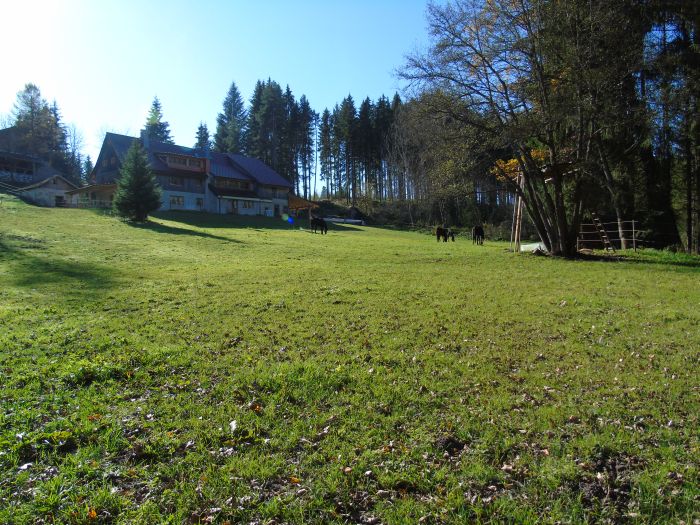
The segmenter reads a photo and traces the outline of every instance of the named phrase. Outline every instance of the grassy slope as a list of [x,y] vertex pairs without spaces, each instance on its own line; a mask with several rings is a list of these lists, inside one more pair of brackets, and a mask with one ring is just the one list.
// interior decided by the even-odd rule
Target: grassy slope
[[91,211],[33,208],[6,197],[0,205],[0,471],[0,523],[76,522],[156,523],[209,522],[311,523],[336,522],[429,523],[571,521],[659,522],[700,519],[699,432],[700,264],[696,259],[650,253],[625,263],[569,261],[506,254],[504,245],[473,246],[466,241],[444,244],[418,234],[339,225],[325,237],[291,229],[269,218],[253,223],[188,214],[161,216],[146,226],[134,227]]

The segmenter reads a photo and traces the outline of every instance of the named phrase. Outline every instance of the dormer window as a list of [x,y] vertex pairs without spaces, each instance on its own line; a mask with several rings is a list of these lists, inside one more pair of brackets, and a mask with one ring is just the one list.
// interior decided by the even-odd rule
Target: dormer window
[[178,169],[197,171],[202,171],[204,164],[204,160],[202,159],[194,158],[182,155],[166,154],[159,154],[158,158],[169,166]]
[[172,186],[176,186],[180,187],[184,185],[184,181],[182,177],[175,176],[171,176],[170,179],[170,183]]

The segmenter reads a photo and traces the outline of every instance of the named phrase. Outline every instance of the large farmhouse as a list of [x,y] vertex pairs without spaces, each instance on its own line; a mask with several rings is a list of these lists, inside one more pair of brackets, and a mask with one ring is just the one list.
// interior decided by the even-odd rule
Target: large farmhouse
[[[185,210],[252,215],[278,216],[288,211],[288,194],[292,186],[288,181],[261,161],[243,155],[219,153],[204,149],[190,148],[149,140],[145,135],[140,139],[147,153],[150,167],[154,173],[162,190],[161,210]],[[73,206],[98,207],[110,207],[116,191],[116,184],[122,163],[131,145],[137,138],[107,132],[94,169],[91,175],[92,185],[67,192]]]

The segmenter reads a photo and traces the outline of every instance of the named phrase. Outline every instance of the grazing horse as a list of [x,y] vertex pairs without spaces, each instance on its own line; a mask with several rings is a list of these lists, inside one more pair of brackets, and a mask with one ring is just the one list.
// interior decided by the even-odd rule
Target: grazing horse
[[472,234],[473,244],[483,245],[484,237],[484,230],[483,225],[479,224],[472,227]]
[[455,234],[452,229],[444,226],[438,226],[436,229],[436,238],[439,243],[441,239],[445,242],[447,242],[449,237],[454,243],[455,239]]
[[328,229],[326,221],[322,218],[318,217],[311,217],[311,228],[315,234],[319,229],[321,234],[327,234]]

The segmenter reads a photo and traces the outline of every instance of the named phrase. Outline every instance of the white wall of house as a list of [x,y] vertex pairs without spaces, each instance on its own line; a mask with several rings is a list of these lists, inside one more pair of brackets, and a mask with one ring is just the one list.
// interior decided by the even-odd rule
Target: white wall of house
[[234,200],[234,206],[237,206],[236,211],[237,215],[245,215],[249,216],[260,215],[259,210],[259,205],[258,201],[250,200]]
[[285,198],[273,198],[271,208],[274,213],[275,206],[278,206],[279,214],[280,216],[285,213],[288,213],[288,199],[285,195]]
[[172,210],[206,211],[206,201],[205,194],[201,193],[195,193],[179,191],[164,191],[162,193],[160,210],[165,211]]
[[65,194],[66,189],[55,189],[47,187],[40,187],[22,192],[22,195],[39,205],[53,207],[56,205],[56,196],[68,202],[67,196]]
[[23,196],[33,202],[39,205],[53,207],[58,204],[62,206],[67,204],[70,198],[64,193],[75,188],[58,176],[54,176],[45,180],[39,185],[24,190],[20,190]]

